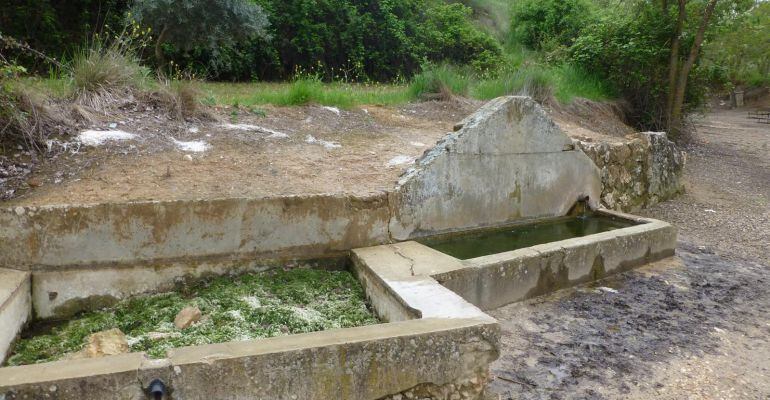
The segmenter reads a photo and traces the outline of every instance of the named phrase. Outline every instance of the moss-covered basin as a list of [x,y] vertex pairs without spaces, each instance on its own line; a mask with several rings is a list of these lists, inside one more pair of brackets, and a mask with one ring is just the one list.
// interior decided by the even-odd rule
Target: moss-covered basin
[[[90,334],[118,327],[127,337],[130,351],[145,351],[152,357],[165,357],[167,349],[184,346],[243,340],[373,324],[379,322],[366,304],[363,290],[352,274],[346,271],[332,271],[304,268],[282,269],[233,277],[221,277],[192,286],[177,292],[140,296],[125,300],[110,308],[82,314],[72,319],[56,323],[35,323],[22,334],[7,362],[11,366],[58,360],[83,348]],[[197,306],[203,315],[200,321],[183,331],[174,326],[174,317],[186,306]]]

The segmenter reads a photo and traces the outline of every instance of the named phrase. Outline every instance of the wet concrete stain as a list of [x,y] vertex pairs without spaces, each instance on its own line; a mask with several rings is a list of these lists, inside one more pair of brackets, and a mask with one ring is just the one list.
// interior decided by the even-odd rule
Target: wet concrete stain
[[[641,269],[613,276],[603,280],[494,310],[490,314],[500,321],[503,331],[501,358],[492,365],[493,380],[488,389],[490,399],[589,399],[628,398],[632,393],[638,398],[658,398],[658,392],[665,389],[654,373],[663,365],[678,358],[699,357],[721,353],[720,340],[714,332],[754,333],[765,346],[770,346],[770,299],[768,267],[746,260],[727,260],[690,244],[681,243],[677,252],[682,264],[669,259]],[[770,398],[763,384],[755,382],[754,392],[762,398]]]

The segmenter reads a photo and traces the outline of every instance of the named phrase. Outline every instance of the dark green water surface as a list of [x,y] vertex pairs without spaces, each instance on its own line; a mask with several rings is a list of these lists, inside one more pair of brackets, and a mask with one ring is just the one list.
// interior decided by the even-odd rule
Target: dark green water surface
[[434,249],[462,260],[519,249],[545,243],[574,238],[631,226],[637,223],[616,217],[594,214],[588,214],[583,216],[565,217],[543,220],[528,224],[512,226],[500,229],[471,232],[425,239],[422,243]]

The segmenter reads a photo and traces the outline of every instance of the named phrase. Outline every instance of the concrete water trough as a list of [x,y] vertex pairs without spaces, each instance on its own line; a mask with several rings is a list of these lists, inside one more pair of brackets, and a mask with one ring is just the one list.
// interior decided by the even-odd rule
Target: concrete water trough
[[[498,357],[499,325],[482,311],[673,255],[677,230],[665,222],[597,209],[601,183],[598,169],[530,98],[508,97],[493,100],[459,124],[410,168],[391,191],[362,198],[338,193],[307,196],[79,205],[17,206],[0,210],[0,357],[4,356],[17,334],[32,319],[66,318],[83,310],[102,307],[138,294],[166,291],[187,280],[267,269],[299,260],[318,260],[318,265],[345,264],[354,271],[382,324],[262,339],[170,349],[166,357],[154,360],[141,353],[0,368],[0,399],[154,399],[150,383],[163,382],[165,399],[313,399],[478,398],[487,379],[488,365]],[[502,227],[507,229],[567,216],[577,202],[618,224],[611,229],[506,251],[489,250],[488,254],[456,257],[430,247],[441,241],[477,239]]]
[[[146,399],[378,399],[407,392],[420,396],[442,398],[459,393],[480,393],[486,380],[488,364],[497,358],[499,331],[496,321],[429,277],[410,277],[412,286],[404,287],[373,284],[386,279],[368,269],[357,271],[367,288],[367,296],[382,319],[382,324],[244,341],[186,347],[169,350],[166,358],[152,359],[144,353],[136,353],[0,368],[0,399]],[[29,280],[19,283],[10,300],[3,303],[3,327],[17,327],[3,331],[4,351],[23,319],[18,317],[29,312],[29,295],[23,291]],[[152,391],[154,385],[163,389],[158,398]]]

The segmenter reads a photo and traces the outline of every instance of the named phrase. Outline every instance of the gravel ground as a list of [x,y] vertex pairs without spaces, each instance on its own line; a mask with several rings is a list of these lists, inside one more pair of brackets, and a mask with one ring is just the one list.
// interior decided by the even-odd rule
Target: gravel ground
[[644,211],[639,214],[672,222],[680,228],[680,239],[704,246],[728,258],[736,256],[758,260],[770,266],[770,125],[758,123],[745,117],[747,111],[721,110],[708,115],[696,124],[697,133],[693,144],[687,147],[688,161],[685,171],[686,193],[682,196]]
[[688,194],[639,213],[670,221],[680,228],[680,245],[676,256],[602,281],[500,308],[490,313],[500,321],[503,331],[501,358],[492,366],[493,380],[488,389],[488,399],[770,399],[770,206],[770,157],[768,153],[770,126],[755,126],[745,120],[745,111],[722,111],[711,114],[699,123],[696,140],[688,150],[689,158],[685,174]]

